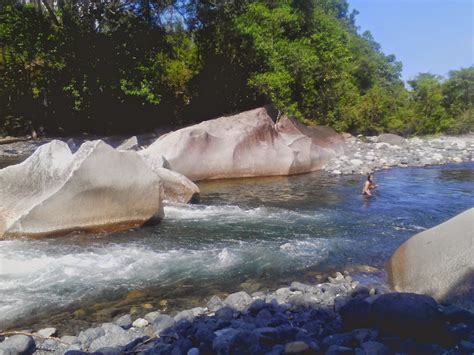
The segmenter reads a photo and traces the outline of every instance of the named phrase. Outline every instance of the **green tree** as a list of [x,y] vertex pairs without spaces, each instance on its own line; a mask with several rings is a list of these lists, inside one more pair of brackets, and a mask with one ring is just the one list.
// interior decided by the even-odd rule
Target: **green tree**
[[410,97],[415,113],[414,119],[410,122],[414,133],[437,133],[447,129],[452,125],[452,121],[443,105],[442,77],[428,73],[421,73],[408,82],[412,89]]

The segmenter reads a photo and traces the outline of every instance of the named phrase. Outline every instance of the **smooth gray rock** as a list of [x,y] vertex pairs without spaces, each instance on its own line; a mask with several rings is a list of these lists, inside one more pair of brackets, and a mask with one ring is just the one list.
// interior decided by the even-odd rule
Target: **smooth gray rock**
[[51,327],[49,328],[45,328],[38,331],[37,334],[42,337],[47,338],[53,336],[56,332],[57,331],[56,328]]
[[191,321],[196,317],[204,313],[204,308],[198,307],[191,309],[182,311],[177,314],[176,314],[174,318],[175,322],[179,322],[181,320],[186,320]]
[[224,301],[224,305],[225,305],[238,311],[242,311],[246,310],[249,305],[253,302],[253,300],[246,292],[242,291],[236,293],[234,293],[228,296]]
[[15,335],[5,339],[4,341],[0,343],[0,352],[3,351],[7,353],[22,354],[20,355],[26,354],[30,354],[34,352],[36,348],[35,342],[33,338],[29,336],[23,335]]
[[389,279],[394,289],[398,291],[406,291],[429,295],[440,301],[457,304],[465,308],[474,308],[474,208],[472,208],[441,224],[416,235],[400,246],[388,262],[388,269]]
[[98,338],[104,335],[105,335],[105,331],[102,327],[98,327],[96,328],[90,328],[80,332],[78,336],[79,340],[80,340],[82,345],[84,348],[88,348],[93,341]]
[[153,312],[148,313],[144,316],[144,320],[145,318],[151,325],[154,322],[161,313],[157,311],[155,311]]
[[112,351],[119,350],[118,347],[122,347],[126,345],[134,339],[134,333],[129,333],[120,327],[114,324],[110,323],[105,323],[101,326],[105,331],[105,335],[102,336],[92,341],[88,349],[89,351],[93,352],[103,348],[113,348]]
[[132,325],[132,319],[129,313],[118,318],[114,323],[124,329],[129,329]]

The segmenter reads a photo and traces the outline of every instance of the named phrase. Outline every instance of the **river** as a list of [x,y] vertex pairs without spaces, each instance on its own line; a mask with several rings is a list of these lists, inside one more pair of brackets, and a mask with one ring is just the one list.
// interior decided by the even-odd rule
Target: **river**
[[167,310],[202,305],[210,295],[244,289],[251,291],[285,285],[291,280],[314,281],[320,276],[335,270],[349,270],[366,282],[384,282],[384,265],[387,259],[401,243],[411,236],[446,220],[474,205],[474,162],[427,168],[398,168],[377,172],[375,176],[378,186],[374,197],[368,200],[360,194],[364,178],[360,176],[329,177],[323,172],[287,177],[233,180],[200,183],[202,194],[200,203],[195,205],[166,205],[165,218],[160,225],[105,235],[87,235],[76,233],[64,237],[36,240],[0,240],[0,329],[14,326],[26,328],[52,325],[71,332],[128,311],[133,307],[139,313],[150,307]]

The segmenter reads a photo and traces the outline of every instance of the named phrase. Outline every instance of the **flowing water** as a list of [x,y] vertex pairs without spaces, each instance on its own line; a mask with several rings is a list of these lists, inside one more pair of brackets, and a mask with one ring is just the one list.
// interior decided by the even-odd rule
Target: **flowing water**
[[374,197],[368,200],[360,194],[364,178],[359,176],[329,177],[321,172],[290,177],[210,182],[200,184],[202,194],[200,204],[192,205],[173,204],[165,207],[166,216],[160,225],[105,235],[87,235],[76,233],[65,237],[37,240],[0,240],[0,327],[52,325],[67,327],[71,330],[97,321],[105,321],[117,314],[127,312],[134,306],[140,308],[145,303],[164,308],[202,305],[203,299],[219,292],[231,292],[244,288],[255,290],[284,284],[290,280],[305,280],[308,275],[338,270],[358,270],[364,265],[382,270],[387,259],[402,242],[411,236],[446,220],[474,205],[474,163],[467,163],[440,167],[392,169],[375,173],[379,186]]

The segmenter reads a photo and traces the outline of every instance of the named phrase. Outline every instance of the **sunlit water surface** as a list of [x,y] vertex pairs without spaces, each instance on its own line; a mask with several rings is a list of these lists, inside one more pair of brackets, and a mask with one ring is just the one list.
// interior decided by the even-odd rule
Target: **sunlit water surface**
[[[92,235],[75,234],[64,237],[38,240],[14,240],[0,241],[0,327],[54,325],[74,330],[94,322],[103,321],[119,313],[128,312],[131,307],[150,303],[157,308],[195,306],[214,293],[238,291],[244,285],[256,290],[279,285],[292,280],[306,280],[311,273],[338,270],[355,270],[364,264],[382,270],[386,260],[401,243],[414,234],[440,223],[474,205],[474,163],[439,167],[394,169],[376,173],[376,179],[379,186],[374,197],[368,200],[360,194],[364,178],[359,176],[329,177],[322,172],[283,178],[252,179],[203,183],[200,205],[166,205],[165,210],[166,217],[160,225],[107,235]],[[144,290],[136,297],[125,298],[128,292],[137,289]]]

